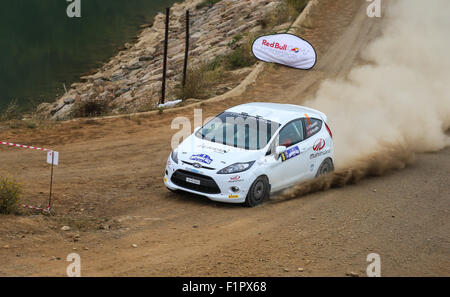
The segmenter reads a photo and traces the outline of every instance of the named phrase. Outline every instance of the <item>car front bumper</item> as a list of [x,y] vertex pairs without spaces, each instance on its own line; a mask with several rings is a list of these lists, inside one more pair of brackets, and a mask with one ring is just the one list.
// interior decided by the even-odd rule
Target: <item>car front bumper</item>
[[[167,188],[171,190],[180,190],[207,197],[211,200],[220,202],[233,203],[244,203],[249,189],[252,183],[255,179],[250,171],[233,174],[217,174],[217,170],[197,169],[190,165],[184,163],[180,160],[176,163],[169,157],[166,166],[164,178],[164,183]],[[200,182],[200,184],[191,183],[186,181],[186,177]],[[239,188],[234,190],[231,188]],[[217,191],[214,190],[216,187]]]

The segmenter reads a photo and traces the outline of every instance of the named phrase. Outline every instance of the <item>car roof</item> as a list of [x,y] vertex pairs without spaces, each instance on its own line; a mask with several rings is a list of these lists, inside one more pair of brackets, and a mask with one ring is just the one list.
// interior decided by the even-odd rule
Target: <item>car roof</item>
[[309,117],[313,117],[321,119],[326,122],[327,118],[325,114],[317,110],[309,108],[302,106],[290,104],[269,103],[257,102],[250,103],[239,105],[226,110],[227,112],[242,113],[246,113],[252,116],[259,116],[267,120],[277,122],[283,125],[293,120],[301,117],[305,117],[305,113]]

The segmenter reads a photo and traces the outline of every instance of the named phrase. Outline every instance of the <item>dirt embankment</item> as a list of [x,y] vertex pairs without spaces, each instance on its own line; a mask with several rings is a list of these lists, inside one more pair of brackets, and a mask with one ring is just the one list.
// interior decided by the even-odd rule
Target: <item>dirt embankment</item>
[[[86,113],[95,113],[95,105],[102,113],[119,114],[155,110],[160,99],[161,82],[163,74],[163,42],[165,34],[165,15],[159,13],[155,18],[153,25],[143,29],[134,44],[125,43],[125,48],[93,74],[82,77],[80,82],[72,84],[68,92],[54,103],[42,103],[37,110],[37,116],[57,120],[64,120],[76,117],[87,116]],[[188,0],[173,5],[170,11],[167,71],[167,100],[179,99],[180,93],[179,87],[182,80],[185,54],[185,38],[186,30],[185,11],[190,10],[190,29],[189,68],[199,70],[206,63],[218,63],[218,58],[231,54],[235,48],[242,45],[247,35],[254,35],[262,33],[270,15],[280,11],[285,2],[265,0],[239,1],[223,0],[213,5],[199,5],[204,1],[198,0]],[[224,93],[233,87],[252,70],[250,66],[241,69],[224,71],[216,74],[215,92],[204,96],[212,96]],[[281,27],[289,27],[289,15],[279,15]],[[88,103],[92,111],[79,110]],[[225,79],[230,76],[234,79]]]
[[[66,256],[75,251],[82,257],[82,274],[86,276],[111,275],[140,275],[155,276],[170,275],[315,276],[356,274],[365,275],[367,254],[374,252],[381,255],[382,275],[449,275],[450,194],[449,173],[449,148],[439,152],[417,155],[417,160],[404,170],[390,172],[379,177],[363,180],[354,185],[286,200],[275,197],[260,207],[249,209],[234,205],[217,204],[196,196],[170,193],[162,185],[162,176],[165,162],[170,150],[170,139],[174,132],[169,128],[174,116],[194,117],[192,109],[150,116],[58,123],[46,129],[1,131],[0,138],[16,142],[48,146],[61,152],[61,163],[55,171],[55,215],[51,217],[38,216],[2,217],[0,221],[0,275],[65,275],[67,265]],[[205,119],[234,105],[250,101],[268,101],[301,104],[316,94],[322,81],[326,79],[345,78],[353,67],[367,63],[359,57],[364,48],[380,35],[384,19],[367,19],[365,1],[349,0],[321,0],[312,10],[309,27],[302,27],[300,34],[316,46],[319,62],[314,70],[306,72],[275,66],[268,66],[255,84],[241,96],[218,102],[205,102],[201,105]],[[2,168],[6,168],[25,184],[25,200],[34,203],[44,202],[48,184],[44,155],[1,147]],[[62,225],[70,225],[71,231],[60,231]]]

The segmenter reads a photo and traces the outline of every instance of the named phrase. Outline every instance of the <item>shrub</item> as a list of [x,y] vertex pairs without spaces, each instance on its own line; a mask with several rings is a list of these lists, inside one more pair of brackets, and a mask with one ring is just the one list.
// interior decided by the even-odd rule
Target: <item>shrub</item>
[[21,197],[22,189],[21,185],[10,179],[6,177],[0,176],[0,214],[6,214],[17,213],[19,205],[20,197]]
[[306,6],[309,0],[286,0],[287,2],[288,7],[289,7],[297,11],[297,13],[301,13]]
[[208,6],[208,7],[212,7],[215,4],[221,1],[222,0],[205,0],[203,1],[195,7],[198,9],[201,9]]
[[252,65],[256,62],[256,58],[253,55],[252,51],[252,47],[254,39],[252,35],[247,35],[243,43],[236,48],[229,54],[224,57],[225,67],[230,70],[234,70],[240,68],[247,67]]
[[6,109],[0,117],[0,120],[5,121],[19,119],[21,119],[21,115],[19,106],[17,102],[17,100],[13,99],[9,104]]
[[260,20],[260,24],[264,29],[268,29],[270,30],[274,27],[282,24],[288,22],[294,21],[297,16],[301,13],[306,6],[309,0],[285,0],[280,2],[275,9],[266,15]]
[[109,106],[107,100],[94,99],[91,99],[87,100],[76,102],[73,108],[72,115],[74,117],[95,117],[99,116],[104,115],[110,111]]
[[184,87],[180,84],[177,89],[176,92],[178,98],[188,99],[190,98],[203,99],[208,97],[213,94],[211,94],[211,88],[222,80],[223,75],[222,58],[217,58],[209,63],[203,63],[198,66],[188,68],[186,78],[186,82]]

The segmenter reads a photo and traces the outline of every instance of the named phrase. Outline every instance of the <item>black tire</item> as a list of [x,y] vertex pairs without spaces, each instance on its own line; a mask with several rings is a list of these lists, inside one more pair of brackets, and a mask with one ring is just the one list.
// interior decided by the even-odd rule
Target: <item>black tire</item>
[[320,166],[317,172],[316,177],[330,173],[334,171],[334,167],[332,159],[328,158],[324,160]]
[[268,179],[266,176],[259,176],[254,182],[250,188],[246,198],[245,205],[248,207],[254,207],[262,203],[263,203],[263,201],[269,197],[270,193],[270,187]]

